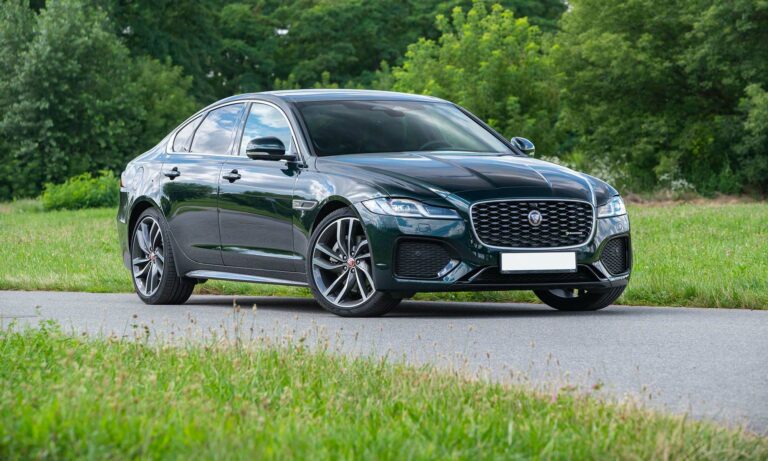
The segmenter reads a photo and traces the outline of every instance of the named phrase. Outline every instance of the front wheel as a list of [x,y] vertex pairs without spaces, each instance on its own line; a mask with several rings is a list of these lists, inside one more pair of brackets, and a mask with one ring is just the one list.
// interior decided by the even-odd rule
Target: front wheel
[[323,219],[312,234],[307,261],[307,271],[311,290],[315,298],[322,307],[336,315],[352,317],[362,317],[383,315],[399,304],[400,299],[376,290],[372,274],[373,264],[370,245],[361,222],[350,209],[345,208],[333,212]]
[[626,287],[621,286],[612,289],[597,291],[593,291],[578,289],[569,289],[535,290],[534,292],[541,301],[553,308],[564,311],[594,311],[604,308],[608,306],[621,296]]

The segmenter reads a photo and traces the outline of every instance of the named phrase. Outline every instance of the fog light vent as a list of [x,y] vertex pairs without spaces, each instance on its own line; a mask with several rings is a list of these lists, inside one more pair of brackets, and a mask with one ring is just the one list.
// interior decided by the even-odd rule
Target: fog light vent
[[601,256],[601,262],[611,275],[616,275],[624,273],[629,269],[628,244],[628,237],[620,237],[609,240],[604,246]]
[[445,274],[444,269],[449,266],[452,262],[449,252],[443,244],[436,242],[416,240],[406,240],[398,242],[395,259],[395,275],[404,278],[433,279]]

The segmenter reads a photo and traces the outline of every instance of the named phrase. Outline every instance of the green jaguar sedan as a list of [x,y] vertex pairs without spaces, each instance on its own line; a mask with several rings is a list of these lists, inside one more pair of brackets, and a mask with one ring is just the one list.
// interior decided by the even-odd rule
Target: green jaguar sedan
[[534,144],[520,136],[507,140],[464,108],[438,98],[388,92],[340,90],[299,90],[237,95],[217,102],[194,114],[149,151],[132,160],[121,175],[120,204],[117,219],[124,263],[131,272],[138,297],[148,304],[184,304],[196,284],[215,279],[309,287],[321,307],[341,316],[379,316],[418,292],[490,290],[532,290],[545,303],[559,310],[582,311],[601,309],[617,299],[628,284],[632,262],[629,221],[623,201],[615,189],[597,178],[533,158]]

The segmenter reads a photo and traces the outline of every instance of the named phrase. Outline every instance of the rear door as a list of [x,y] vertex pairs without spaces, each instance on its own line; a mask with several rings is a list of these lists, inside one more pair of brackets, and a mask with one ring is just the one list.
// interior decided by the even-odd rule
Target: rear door
[[245,103],[236,103],[213,109],[181,129],[174,140],[171,153],[167,154],[163,167],[164,183],[163,188],[170,207],[166,215],[173,236],[178,246],[190,259],[201,263],[222,265],[218,219],[218,183],[223,164],[230,156]]
[[287,118],[279,108],[270,104],[254,102],[249,109],[235,155],[226,160],[220,181],[219,218],[222,246],[222,257],[225,265],[245,268],[289,272],[302,271],[302,257],[295,253],[293,242],[293,220],[292,197],[295,182],[300,171],[296,165],[282,161],[249,159],[245,153],[245,147],[251,139],[272,136],[279,138],[286,147],[286,152],[296,152],[295,141]]

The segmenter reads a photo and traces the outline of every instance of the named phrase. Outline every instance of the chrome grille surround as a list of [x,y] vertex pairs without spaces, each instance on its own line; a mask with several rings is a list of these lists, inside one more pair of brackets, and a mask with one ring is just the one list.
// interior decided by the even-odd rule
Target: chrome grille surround
[[[552,250],[578,248],[585,245],[591,241],[596,231],[597,223],[596,211],[593,204],[585,200],[574,199],[532,198],[501,199],[484,200],[473,203],[470,207],[469,212],[472,231],[474,236],[480,243],[486,247],[494,249],[517,250]],[[567,245],[553,246],[531,246],[497,245],[492,243],[488,243],[482,239],[476,225],[477,220],[475,207],[491,203],[514,203],[515,205],[524,204],[545,204],[549,205],[553,203],[573,203],[587,205],[591,211],[591,215],[589,221],[590,228],[587,237],[577,243]],[[528,226],[534,229],[541,228],[538,226]],[[547,219],[545,214],[544,219]]]

